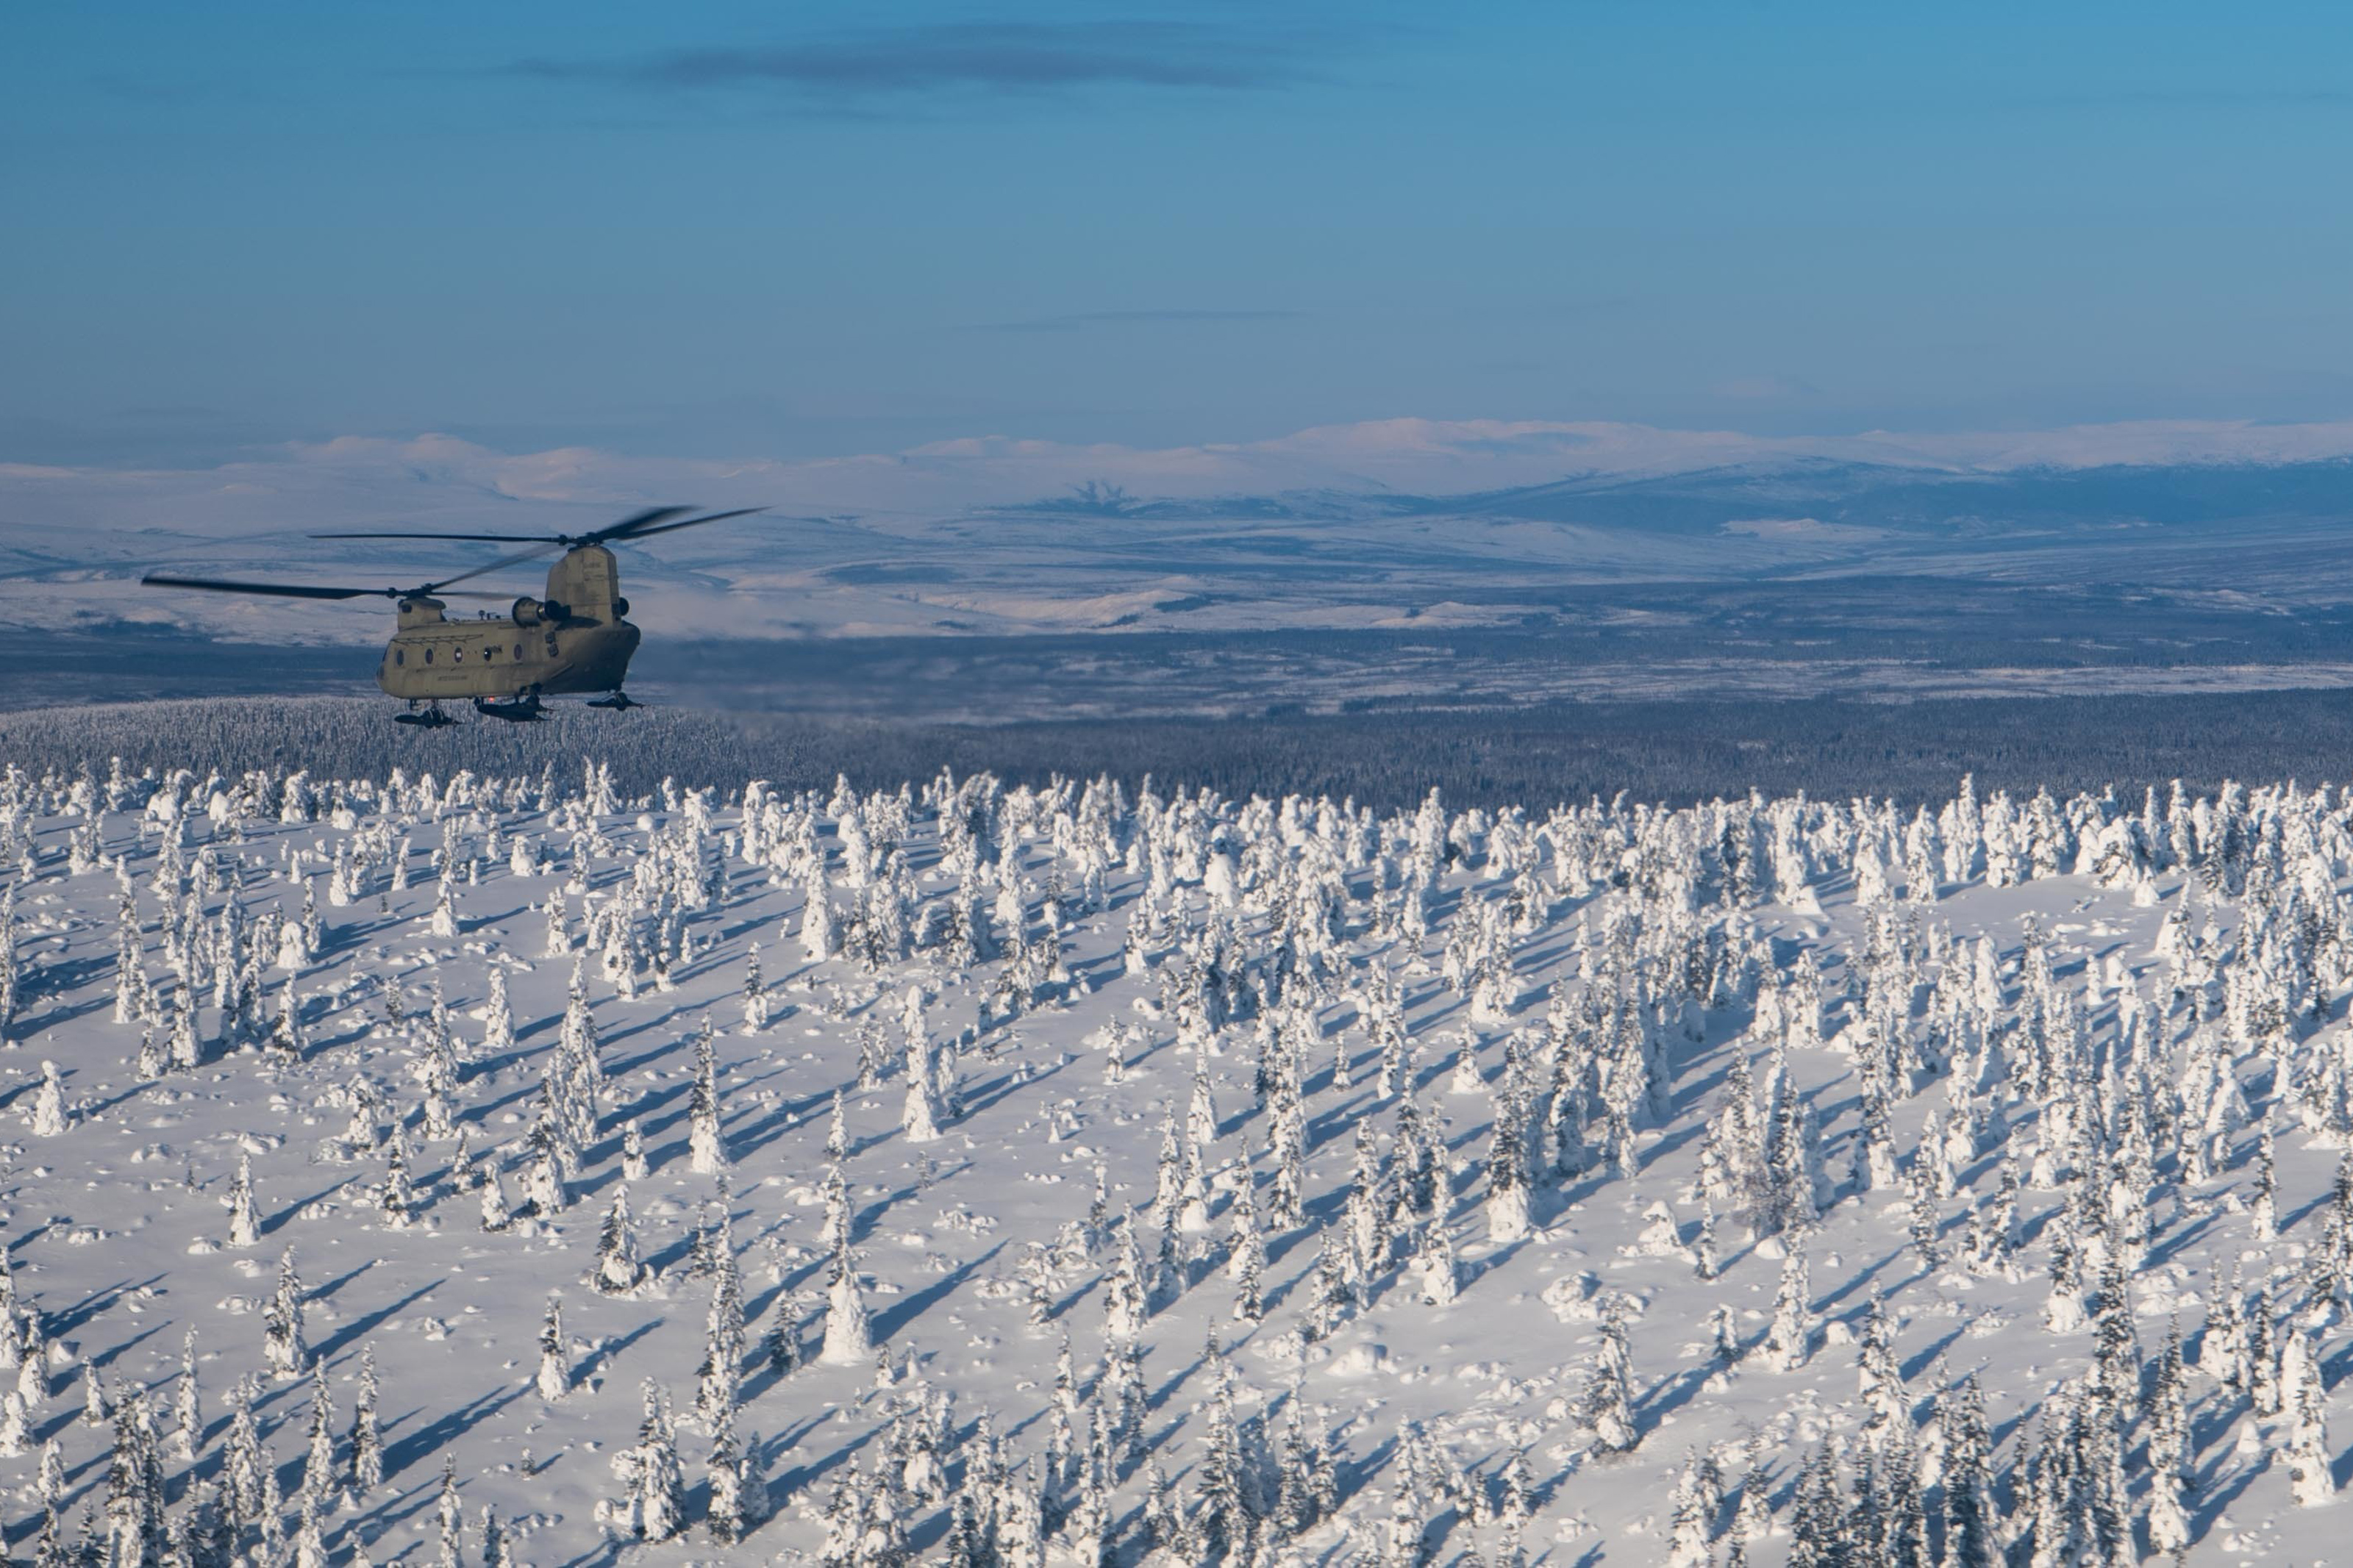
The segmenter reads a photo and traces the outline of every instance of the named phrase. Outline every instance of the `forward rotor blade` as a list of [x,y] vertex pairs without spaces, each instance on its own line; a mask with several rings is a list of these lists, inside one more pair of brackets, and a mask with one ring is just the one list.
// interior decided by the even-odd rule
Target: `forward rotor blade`
[[151,574],[142,578],[142,584],[267,596],[331,600],[342,600],[375,596],[396,596],[396,591],[385,589],[319,586],[190,578],[165,574]]
[[188,578],[175,575],[151,574],[142,579],[142,584],[267,596],[329,600],[345,600],[363,597],[406,598],[429,595],[502,602],[512,596],[500,593],[467,591],[443,595],[433,585],[411,590],[383,588],[354,588]]
[[409,540],[441,540],[469,542],[554,542],[552,536],[538,536],[469,533],[440,533],[393,531],[311,533],[304,537],[316,540],[396,539]]

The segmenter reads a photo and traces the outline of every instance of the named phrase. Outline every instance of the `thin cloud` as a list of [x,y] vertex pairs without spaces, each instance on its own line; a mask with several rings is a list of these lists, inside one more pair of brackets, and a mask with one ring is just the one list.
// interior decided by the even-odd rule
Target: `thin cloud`
[[984,324],[973,330],[1017,333],[1073,331],[1092,326],[1131,324],[1142,325],[1228,323],[1299,320],[1304,312],[1287,310],[1222,310],[1162,309],[1094,311]]
[[2140,108],[2258,111],[2286,109],[2341,109],[2353,106],[2353,92],[2332,88],[2211,89],[2184,88],[2034,95],[2011,99],[2012,106],[2045,109],[2088,109]]
[[845,33],[773,46],[709,47],[605,62],[530,58],[507,67],[508,73],[554,81],[608,82],[657,89],[775,91],[813,105],[852,110],[942,94],[992,97],[1034,96],[1097,87],[1258,92],[1293,88],[1315,79],[1324,45],[1309,34],[1156,19],[1061,23],[955,23]]

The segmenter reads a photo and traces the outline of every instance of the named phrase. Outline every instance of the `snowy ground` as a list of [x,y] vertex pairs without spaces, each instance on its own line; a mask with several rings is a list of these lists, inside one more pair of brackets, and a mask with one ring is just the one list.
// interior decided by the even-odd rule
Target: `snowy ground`
[[[484,1506],[505,1520],[515,1561],[554,1563],[815,1558],[831,1533],[866,1536],[841,1561],[939,1560],[952,1510],[945,1496],[876,1479],[894,1415],[949,1399],[945,1489],[1004,1512],[1007,1561],[1020,1561],[1025,1488],[1050,1517],[1084,1489],[1017,1467],[1050,1456],[1058,1356],[1067,1335],[1080,1471],[1112,1350],[1118,1243],[1086,1230],[1098,1172],[1148,1261],[1159,1245],[1155,1163],[1196,1114],[1198,1068],[1215,1130],[1172,1235],[1179,1278],[1134,1334],[1148,1394],[1148,1462],[1170,1478],[1176,1513],[1197,1510],[1218,1437],[1214,1332],[1229,1358],[1247,1464],[1280,1467],[1294,1405],[1335,1455],[1336,1513],[1255,1523],[1268,1562],[1400,1561],[1409,1533],[1435,1561],[1668,1562],[1677,1477],[1694,1455],[1715,1459],[1725,1489],[1707,1552],[1778,1562],[1799,1468],[1818,1444],[1838,1453],[1850,1485],[1867,1438],[1856,1342],[1874,1300],[1885,1303],[1906,1388],[1904,1443],[1933,1455],[1940,1399],[1974,1371],[1992,1407],[1999,1500],[2027,1493],[2025,1416],[2093,1363],[2093,1329],[2048,1330],[2050,1220],[2099,1135],[2059,1149],[2045,1187],[2031,1170],[2054,1104],[2174,1101],[2177,1063],[2218,1050],[2276,1128],[2277,1240],[2258,1239],[2254,1130],[2233,1104],[2195,1106],[2218,1129],[2212,1176],[2189,1181],[2157,1134],[2150,1233],[2130,1279],[2140,1356],[2154,1360],[2170,1318],[2193,1336],[2220,1279],[2278,1272],[2274,1309],[2316,1326],[2324,1386],[2347,1375],[2343,1316],[2302,1295],[2338,1156],[2290,1106],[2273,1104],[2289,1079],[2317,1084],[2344,1025],[2345,806],[2309,795],[2179,816],[2185,854],[2211,856],[2220,892],[2169,861],[2161,805],[2146,841],[2113,823],[2138,823],[2080,800],[2033,831],[2064,835],[2045,875],[1993,887],[1984,847],[1950,810],[1930,889],[1901,871],[1907,824],[1800,805],[1377,823],[1227,804],[955,796],[983,834],[960,876],[922,791],[902,838],[903,874],[860,842],[897,832],[889,805],[583,801],[576,783],[457,781],[440,797],[311,784],[305,809],[280,822],[284,782],[134,782],[105,792],[19,781],[0,810],[0,847],[20,869],[4,1160],[9,1258],[21,1303],[53,1345],[28,1443],[0,1464],[12,1553],[28,1556],[42,1529],[40,1444],[54,1439],[68,1534],[110,1496],[110,1426],[83,1416],[92,1375],[119,1405],[151,1390],[171,1511],[185,1516],[231,1448],[230,1387],[262,1373],[252,1403],[295,1531],[311,1382],[264,1374],[264,1313],[283,1252],[303,1288],[302,1332],[326,1371],[343,1464],[364,1349],[383,1381],[384,1484],[319,1506],[333,1560],[434,1559],[446,1460],[467,1511],[466,1561],[480,1560]],[[640,1440],[641,1384],[655,1380],[680,1413],[689,1518],[706,1507],[708,1434],[691,1418],[713,1290],[692,1259],[723,1177],[696,1172],[690,1112],[700,1020],[715,1037],[730,1218],[749,1319],[736,1423],[776,1517],[716,1545],[699,1522],[668,1543],[621,1545],[628,1483],[611,1462]],[[2346,1551],[2342,1510],[2291,1507],[2294,1403],[2259,1415],[2214,1373],[2189,1377],[2194,1562],[2306,1563]],[[448,1142],[426,1137],[420,1065],[437,987],[461,1061],[448,1102],[517,1208],[568,984],[581,961],[606,1084],[562,1212],[486,1232]],[[1524,1237],[1491,1193],[1492,1122],[1528,1082],[1540,1087],[1606,987],[1657,1060],[1665,1103],[1631,1115],[1635,1170],[1613,1166],[1601,1064],[1570,1131],[1586,1170],[1558,1175],[1547,1136]],[[1822,1129],[1818,1224],[1752,1238],[1735,1204],[1715,1202],[1721,1268],[1703,1279],[1700,1184],[1729,1067],[1749,1052],[1761,1091],[1773,1046]],[[1398,1097],[1382,1097],[1376,993],[1393,979],[1410,1039],[1410,1093],[1441,1128],[1451,1164],[1439,1220],[1458,1256],[1459,1299],[1424,1301],[1430,1224],[1402,1217],[1393,1249],[1318,1289],[1319,1254],[1345,1247],[1360,1127],[1394,1162]],[[1876,928],[1904,985],[1892,1157],[1925,1181],[1930,1115],[1974,1123],[1930,1261],[1903,1183],[1854,1192],[1848,1173],[1863,1106],[1865,956]],[[1268,1225],[1263,1320],[1239,1321],[1225,1265],[1235,1194],[1247,1179],[1261,1215],[1283,1173],[1253,1077],[1303,1068],[1307,1224]],[[2020,1093],[2021,1047],[1947,1067],[1938,1010],[1989,936],[1999,1037],[2015,1040],[2039,984],[2082,1025],[2039,1102]],[[191,950],[204,1061],[143,1080],[143,1031],[163,1049],[174,982],[170,929],[216,933],[227,903],[240,909],[259,996],[251,1039],[214,1006],[213,955]],[[2274,962],[2239,952],[2242,888],[2300,888],[2321,1015],[2235,1039]],[[817,1360],[828,1313],[822,1227],[831,1105],[843,1102],[856,1264],[878,1357],[840,1366]],[[639,1252],[656,1280],[628,1299],[590,1289],[601,1226],[639,1127],[649,1172],[629,1186]],[[1623,1303],[1633,1390],[1630,1451],[1598,1452],[1590,1401],[1606,1302]],[[960,1098],[936,1142],[903,1131],[907,996]],[[1966,1267],[1966,1219],[1996,1197],[2002,1117],[2026,1178],[2014,1260]],[[1759,1354],[1794,1234],[1810,1268],[1810,1354],[1788,1372]],[[1799,977],[1816,955],[1829,1004],[1811,1026],[1758,1018],[1757,959]],[[130,889],[154,1020],[117,1022],[118,900]],[[171,1456],[184,1336],[193,1330],[205,1419],[193,1465]],[[1327,912],[1278,1002],[1272,920],[1316,896]],[[880,952],[805,957],[811,849],[839,941],[881,931]],[[1119,1560],[1142,1556],[1145,1470],[1113,1456]],[[559,900],[577,944],[586,910],[623,910],[604,951],[550,954],[543,908]],[[567,1394],[544,1397],[537,1340],[551,1293],[561,1296]],[[415,1219],[384,1210],[387,1134],[396,1120],[417,1194]],[[269,941],[273,910],[298,921],[308,880],[322,930],[315,957]],[[2118,1078],[2126,990],[2153,1027],[2145,1079]],[[959,963],[949,911],[978,911],[1001,955]],[[1735,1521],[1745,1474],[1778,1510],[1775,1532],[1747,1541]],[[1685,939],[1718,955],[1702,995],[1665,985]],[[227,1246],[240,1159],[249,1159],[260,1235]],[[299,1062],[262,1048],[290,985],[306,1039]],[[1710,1352],[1712,1317],[1727,1304],[1750,1353],[1727,1367]],[[512,1046],[483,1047],[493,970],[510,995]],[[745,1021],[746,953],[760,943],[771,1017]],[[1721,885],[1727,835],[1753,847],[1746,899]],[[2147,1431],[2127,1439],[2133,1507],[2150,1511]],[[990,1485],[974,1425],[986,1412],[1013,1468]],[[780,1373],[763,1336],[786,1324],[810,1363]],[[41,1063],[62,1074],[62,1131],[46,1131]],[[1515,1453],[1531,1515],[1523,1530],[1504,1481]],[[1428,932],[1399,934],[1425,868]],[[384,1101],[353,1141],[354,1085]],[[2187,951],[2158,937],[2176,909],[2194,930]],[[1015,1016],[983,1016],[1025,970]],[[1225,931],[1216,971],[1198,966],[1205,933]],[[2031,916],[2051,979],[2022,953]]]

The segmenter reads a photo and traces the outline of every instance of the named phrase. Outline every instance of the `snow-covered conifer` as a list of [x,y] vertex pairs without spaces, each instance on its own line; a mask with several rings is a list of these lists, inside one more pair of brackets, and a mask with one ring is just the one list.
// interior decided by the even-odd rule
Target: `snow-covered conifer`
[[746,956],[743,999],[744,1029],[746,1034],[758,1034],[768,1026],[772,1011],[772,1000],[762,973],[759,943],[749,943]]
[[244,1248],[258,1245],[260,1236],[259,1221],[256,1209],[249,1155],[241,1154],[227,1198],[229,1215],[227,1244],[230,1247]]
[[172,1457],[183,1462],[192,1462],[202,1445],[204,1424],[196,1363],[196,1331],[192,1327],[185,1334],[181,1367],[174,1386],[174,1431],[170,1444]]
[[1257,1322],[1264,1313],[1264,1277],[1268,1258],[1258,1217],[1254,1181],[1246,1164],[1242,1167],[1229,1216],[1230,1229],[1226,1270],[1234,1286],[1233,1319],[1240,1321]]
[[365,1501],[384,1482],[384,1457],[378,1422],[379,1389],[372,1348],[364,1345],[351,1433],[347,1447],[348,1483],[354,1497]]
[[541,1354],[534,1380],[536,1390],[543,1399],[552,1402],[563,1399],[570,1391],[569,1349],[564,1328],[560,1298],[551,1294],[537,1342]]
[[830,1268],[823,1342],[818,1359],[826,1364],[839,1366],[865,1364],[872,1360],[875,1349],[869,1317],[862,1300],[847,1228],[835,1244]]
[[620,1297],[631,1296],[646,1282],[648,1270],[638,1256],[634,1224],[629,1205],[628,1183],[617,1184],[600,1228],[597,1253],[590,1282],[600,1294]]
[[715,1174],[726,1170],[726,1157],[722,1131],[715,1047],[708,1015],[704,1016],[697,1037],[694,1058],[694,1077],[689,1109],[691,1168],[698,1174]]
[[659,1384],[649,1377],[643,1384],[643,1413],[637,1444],[623,1454],[628,1491],[625,1515],[627,1531],[634,1539],[649,1542],[668,1541],[685,1528],[685,1489],[668,1402]]
[[386,1226],[396,1230],[407,1228],[415,1217],[416,1196],[410,1179],[405,1135],[396,1121],[385,1141],[386,1161],[385,1175],[380,1190],[380,1207]]
[[309,1426],[301,1492],[306,1507],[321,1511],[328,1510],[342,1489],[343,1479],[336,1468],[333,1403],[322,1360],[314,1360],[311,1369],[311,1384],[309,1414]]
[[51,1137],[65,1133],[69,1125],[69,1118],[58,1068],[54,1061],[45,1059],[41,1065],[41,1078],[33,1096],[30,1115],[31,1131],[36,1136]]
[[2338,1490],[2333,1473],[2333,1457],[2327,1444],[2325,1417],[2327,1392],[2318,1352],[2305,1332],[2292,1331],[2282,1352],[2282,1372],[2288,1431],[2284,1458],[2293,1501],[2303,1507],[2319,1506],[2335,1500]]
[[1772,1319],[1759,1354],[1763,1364],[1774,1372],[1788,1372],[1804,1365],[1810,1356],[1814,1333],[1810,1287],[1805,1254],[1801,1247],[1792,1247],[1785,1255]]
[[1640,1442],[1641,1434],[1636,1418],[1628,1342],[1626,1300],[1613,1292],[1603,1305],[1600,1324],[1600,1348],[1586,1385],[1581,1414],[1582,1424],[1592,1433],[1595,1449],[1606,1453],[1631,1451]]
[[264,1366],[280,1380],[290,1380],[305,1374],[311,1359],[303,1334],[303,1288],[294,1267],[292,1247],[282,1250],[273,1291],[264,1309]]

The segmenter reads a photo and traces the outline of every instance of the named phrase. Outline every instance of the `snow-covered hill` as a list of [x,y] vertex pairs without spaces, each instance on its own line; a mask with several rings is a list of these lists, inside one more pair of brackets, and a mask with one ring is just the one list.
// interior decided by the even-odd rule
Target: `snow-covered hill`
[[2232,788],[2214,800],[1959,796],[1935,813],[1803,801],[1373,816],[1341,803],[939,779],[885,795],[619,798],[596,766],[569,778],[112,777],[99,759],[81,778],[5,779],[6,1110],[0,1464],[10,1553],[60,1563],[88,1532],[116,1561],[584,1563],[633,1561],[1370,1563],[2126,1563],[2190,1542],[2196,1559],[2307,1563],[2340,1547],[2339,1489],[2353,1282],[2353,1032],[2347,1029],[2353,802],[2333,791]]

